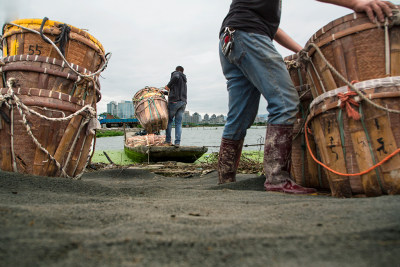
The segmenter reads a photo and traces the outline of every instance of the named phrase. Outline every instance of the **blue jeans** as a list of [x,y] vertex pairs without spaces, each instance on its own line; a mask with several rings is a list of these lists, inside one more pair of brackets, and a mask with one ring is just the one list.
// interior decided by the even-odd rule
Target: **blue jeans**
[[298,94],[292,82],[281,55],[276,50],[271,39],[263,35],[236,30],[234,34],[234,45],[230,54],[226,57],[222,52],[223,38],[220,38],[219,47],[220,59],[223,72],[227,80],[227,88],[229,96],[229,110],[223,134],[223,138],[235,140],[240,140],[244,138],[248,129],[253,123],[257,114],[261,94],[267,100],[268,122],[270,124],[284,124],[289,125],[294,124],[298,110],[299,99]]
[[180,144],[181,139],[182,127],[182,122],[183,114],[185,110],[186,106],[186,103],[182,101],[177,101],[179,102],[174,102],[168,103],[168,116],[169,116],[167,129],[166,130],[166,142],[170,143],[171,141],[171,136],[172,126],[174,118],[175,118],[175,144]]

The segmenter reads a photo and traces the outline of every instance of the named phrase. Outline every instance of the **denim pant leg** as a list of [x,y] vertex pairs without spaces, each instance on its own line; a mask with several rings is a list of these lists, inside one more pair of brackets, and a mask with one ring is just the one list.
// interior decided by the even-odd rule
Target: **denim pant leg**
[[223,72],[227,80],[227,86],[229,97],[229,103],[228,105],[229,109],[227,117],[227,121],[225,125],[222,137],[227,139],[236,140],[242,140],[246,135],[247,130],[253,123],[258,111],[260,97],[260,93],[244,75],[240,69],[236,65],[229,62],[222,53],[220,48],[220,59]]
[[166,141],[167,143],[171,143],[171,138],[172,126],[175,115],[175,112],[173,103],[168,103],[168,123],[166,131]]
[[178,109],[175,114],[175,144],[180,144],[181,140],[182,128],[182,122],[183,116],[186,106],[185,102],[181,101],[180,101],[176,104],[178,104]]
[[[294,124],[298,108],[299,100],[297,92],[292,82],[281,55],[278,53],[269,37],[263,35],[239,31],[234,32],[234,48],[228,57],[222,56],[227,61],[220,59],[224,70],[224,64],[227,62],[235,65],[247,79],[264,97],[268,103],[267,111],[269,112],[268,123],[273,124]],[[224,73],[225,77],[229,77],[229,73]],[[248,112],[244,108],[241,112]],[[220,40],[220,47],[223,41],[224,40]],[[228,83],[228,91],[229,89],[229,81]]]

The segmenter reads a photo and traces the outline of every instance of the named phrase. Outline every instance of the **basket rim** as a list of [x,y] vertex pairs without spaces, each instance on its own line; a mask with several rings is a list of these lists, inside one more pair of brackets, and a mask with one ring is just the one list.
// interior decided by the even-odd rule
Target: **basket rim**
[[[47,20],[43,28],[44,29],[50,29],[54,27],[57,27],[63,24],[67,24],[71,29],[71,32],[73,32],[82,36],[88,39],[94,43],[103,53],[105,52],[104,48],[100,42],[97,39],[87,32],[81,29],[69,24],[57,21],[51,20]],[[11,23],[23,26],[29,28],[33,26],[35,26],[40,27],[42,23],[43,19],[27,18],[25,19],[20,19],[12,21],[11,22]],[[6,22],[3,27],[4,31],[4,34],[3,38],[13,34],[16,30],[11,30],[18,27],[11,25],[8,25],[8,27]],[[23,31],[20,27],[18,31]]]
[[[400,76],[394,76],[390,77],[375,79],[368,80],[353,84],[358,89],[362,91],[378,87],[382,88],[389,87],[398,86],[400,91]],[[345,93],[349,91],[348,86],[344,86],[328,91],[316,97],[310,104],[310,109],[324,101],[327,98],[333,97],[340,93]]]

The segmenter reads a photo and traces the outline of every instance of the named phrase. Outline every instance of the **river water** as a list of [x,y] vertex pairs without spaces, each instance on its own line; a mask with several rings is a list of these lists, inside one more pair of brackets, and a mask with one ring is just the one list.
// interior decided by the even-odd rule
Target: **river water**
[[[181,145],[186,146],[208,146],[208,153],[214,152],[218,152],[223,130],[223,127],[195,127],[191,128],[183,128],[182,130]],[[124,141],[124,136],[118,136],[116,137],[111,137],[97,138],[96,143],[96,151],[115,150],[119,150],[123,149]],[[266,126],[254,126],[247,130],[247,134],[243,145],[249,145],[264,144],[265,136]],[[257,146],[244,146],[243,150],[256,150],[263,149],[263,147]],[[174,136],[175,129],[172,129],[172,135]],[[162,131],[161,134],[165,136],[165,131]]]

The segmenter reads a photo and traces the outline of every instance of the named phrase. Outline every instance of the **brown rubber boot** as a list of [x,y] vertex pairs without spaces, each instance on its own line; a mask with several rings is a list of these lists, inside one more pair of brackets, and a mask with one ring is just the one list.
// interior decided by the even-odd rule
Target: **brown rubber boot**
[[217,184],[222,184],[232,182],[236,182],[236,173],[239,163],[242,150],[243,144],[244,139],[238,140],[233,140],[222,138],[220,148],[218,162],[218,167],[219,183]]
[[291,153],[292,145],[293,125],[269,124],[266,131],[266,138],[264,150],[264,170],[266,178],[264,185],[265,190],[295,194],[308,194],[316,192],[316,190],[311,188],[305,188],[297,184],[290,178],[289,169],[289,161]]

